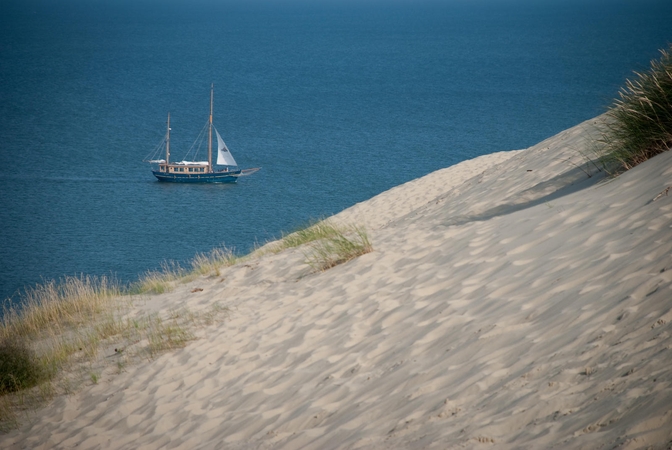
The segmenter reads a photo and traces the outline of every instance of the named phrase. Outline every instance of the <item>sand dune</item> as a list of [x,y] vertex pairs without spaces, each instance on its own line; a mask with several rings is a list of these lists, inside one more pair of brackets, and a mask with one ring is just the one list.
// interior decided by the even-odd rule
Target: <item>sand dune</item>
[[332,219],[366,226],[375,251],[321,273],[311,274],[300,250],[289,250],[222,270],[219,277],[201,278],[168,294],[146,298],[141,307],[160,310],[187,306],[195,311],[217,302],[231,309],[227,320],[199,330],[199,338],[182,349],[133,366],[119,376],[106,372],[99,383],[54,401],[20,429],[0,437],[3,448],[135,448],[232,449],[541,448],[604,449],[670,448],[672,438],[672,194],[653,199],[672,184],[672,151],[661,155],[616,178],[607,178],[587,161],[594,121],[588,121],[523,151],[497,153],[461,163],[390,190],[338,214]]

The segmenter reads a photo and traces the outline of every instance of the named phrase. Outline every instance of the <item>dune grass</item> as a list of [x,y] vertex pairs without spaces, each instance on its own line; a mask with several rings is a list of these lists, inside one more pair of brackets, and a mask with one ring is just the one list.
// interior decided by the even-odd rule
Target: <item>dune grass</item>
[[114,355],[120,371],[128,361],[154,357],[165,350],[182,347],[195,337],[193,329],[202,325],[208,325],[228,311],[215,303],[210,311],[192,314],[189,310],[167,311],[164,315],[152,314],[129,315],[132,310],[132,298],[116,282],[105,277],[101,278],[82,276],[64,278],[58,281],[49,281],[25,291],[21,304],[5,306],[0,326],[0,430],[8,430],[19,424],[21,414],[37,407],[59,393],[70,392],[73,387],[88,381],[96,383],[111,357],[101,353],[111,346],[115,347]]
[[321,225],[330,229],[326,236],[310,241],[309,248],[304,254],[306,257],[306,262],[316,271],[324,271],[337,265],[342,264],[362,255],[373,251],[373,248],[364,229],[357,226],[344,226],[338,227],[331,224]]
[[329,221],[325,219],[320,219],[316,220],[311,220],[307,225],[300,227],[293,231],[288,233],[282,233],[282,237],[278,240],[266,244],[261,247],[256,249],[252,254],[259,256],[268,253],[279,253],[287,249],[294,248],[322,239],[331,237],[339,233],[338,228]]
[[106,277],[66,277],[59,281],[51,280],[26,290],[19,307],[12,304],[3,306],[2,326],[0,328],[0,339],[12,338],[17,339],[37,337],[56,322],[61,327],[75,326],[84,323],[88,323],[104,310],[107,303],[113,298],[120,295],[121,291],[116,282]]
[[[37,407],[59,393],[70,392],[83,382],[98,383],[109,360],[116,363],[118,372],[124,371],[128,363],[137,358],[152,358],[166,350],[182,347],[195,337],[193,330],[197,327],[210,324],[229,311],[216,303],[207,312],[193,313],[186,309],[166,311],[162,314],[148,314],[132,315],[134,295],[170,292],[179,283],[185,283],[199,276],[220,276],[220,269],[268,252],[277,253],[285,249],[305,246],[306,262],[316,271],[322,271],[373,250],[365,232],[361,227],[336,225],[326,219],[283,236],[281,240],[268,244],[267,250],[240,257],[225,247],[217,248],[208,253],[197,254],[191,262],[191,270],[184,269],[175,263],[164,263],[161,270],[146,273],[135,283],[126,287],[107,277],[65,277],[57,281],[48,281],[26,290],[18,303],[5,305],[0,323],[0,431],[18,426],[20,413]],[[112,355],[102,353],[111,347],[115,347]]]
[[138,281],[132,284],[125,292],[129,294],[160,294],[172,291],[176,284],[189,282],[201,275],[212,275],[219,276],[221,268],[233,265],[240,261],[242,257],[236,255],[232,250],[225,247],[220,247],[214,249],[207,253],[197,253],[190,263],[191,270],[182,267],[176,262],[168,261],[161,264],[161,270],[148,271],[143,274]]
[[356,225],[348,225],[338,224],[328,219],[312,220],[307,226],[300,228],[290,233],[283,233],[282,239],[267,244],[257,249],[253,254],[259,256],[268,253],[277,253],[290,248],[306,247],[303,251],[307,264],[315,271],[320,272],[353,259],[361,255],[371,252],[373,248],[364,229]]
[[234,254],[233,250],[223,247],[212,249],[209,253],[198,253],[191,263],[193,272],[198,275],[207,275],[212,274],[219,276],[221,267],[228,267],[237,263],[240,258]]
[[99,278],[82,276],[64,278],[58,282],[52,280],[26,290],[19,305],[8,304],[4,306],[2,320],[0,324],[0,393],[2,400],[0,406],[0,428],[6,428],[7,423],[16,423],[15,411],[27,403],[26,398],[47,400],[55,391],[51,384],[52,380],[76,352],[90,357],[96,354],[96,345],[111,328],[103,325],[110,309],[111,301],[120,294],[117,282],[106,277]]
[[658,154],[668,150],[672,145],[672,46],[666,50],[661,50],[661,59],[652,61],[649,71],[636,74],[635,80],[627,80],[625,87],[620,90],[619,96],[607,113],[607,122],[600,140],[605,156],[606,163],[617,163],[622,170],[628,170]]
[[191,271],[174,262],[164,262],[160,270],[146,272],[137,282],[132,284],[126,292],[130,294],[160,294],[171,291],[179,283],[189,282],[199,276],[221,276],[221,269],[269,253],[277,254],[287,249],[300,247],[309,244],[316,243],[307,255],[307,263],[316,269],[321,270],[347,261],[362,254],[370,252],[372,248],[365,231],[360,227],[352,225],[337,225],[326,219],[310,221],[308,225],[289,233],[283,233],[281,239],[267,243],[247,255],[236,255],[233,250],[225,247],[218,247],[207,253],[198,253],[191,262]]
[[33,350],[21,340],[13,338],[5,338],[0,343],[0,394],[14,392],[32,387],[42,381],[46,376],[42,367]]
[[176,281],[181,279],[187,275],[187,271],[181,267],[178,263],[172,262],[162,262],[160,270],[152,271],[148,271],[143,274],[138,281],[134,283],[128,288],[126,292],[131,295],[138,294],[160,294],[172,291]]

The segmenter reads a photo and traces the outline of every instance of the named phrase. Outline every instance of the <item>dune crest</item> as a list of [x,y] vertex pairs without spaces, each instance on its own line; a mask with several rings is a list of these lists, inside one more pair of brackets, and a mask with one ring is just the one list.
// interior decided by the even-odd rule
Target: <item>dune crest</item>
[[188,307],[196,310],[217,302],[231,310],[229,319],[201,330],[197,341],[116,375],[103,374],[99,383],[51,403],[22,428],[1,437],[3,446],[14,448],[225,448],[229,449],[424,448],[669,448],[672,436],[672,195],[659,195],[672,185],[672,152],[664,153],[611,180],[586,161],[596,118],[523,151],[503,152],[477,158],[414,180],[339,213],[332,220],[365,225],[375,251],[321,273],[310,274],[300,250],[294,249],[223,269],[219,277],[201,278],[170,293],[148,298],[142,308],[157,309]]

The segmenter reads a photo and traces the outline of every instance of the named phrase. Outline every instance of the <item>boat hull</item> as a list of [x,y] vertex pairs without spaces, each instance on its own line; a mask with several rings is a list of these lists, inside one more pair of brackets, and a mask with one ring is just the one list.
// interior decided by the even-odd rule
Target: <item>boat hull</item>
[[241,173],[240,169],[235,171],[223,172],[185,174],[183,173],[168,173],[160,171],[151,171],[159,181],[165,182],[186,183],[236,183],[237,180]]

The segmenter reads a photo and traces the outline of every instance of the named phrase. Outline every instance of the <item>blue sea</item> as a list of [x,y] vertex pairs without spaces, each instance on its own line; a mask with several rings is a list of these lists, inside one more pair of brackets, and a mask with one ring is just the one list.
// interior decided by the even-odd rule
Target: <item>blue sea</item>
[[[69,274],[112,275],[128,283],[167,260],[185,263],[197,254],[224,245],[241,253],[313,219],[331,215],[397,185],[478,155],[527,147],[605,111],[633,70],[644,70],[672,40],[672,1],[568,0],[322,1],[78,0],[3,0],[0,5],[0,299],[15,297],[24,288]],[[259,172],[232,185],[182,185],[158,183],[144,159],[165,135],[167,113],[171,114],[171,150],[174,159],[184,156],[208,118],[211,82],[215,90],[214,123],[241,167],[262,167]]]

